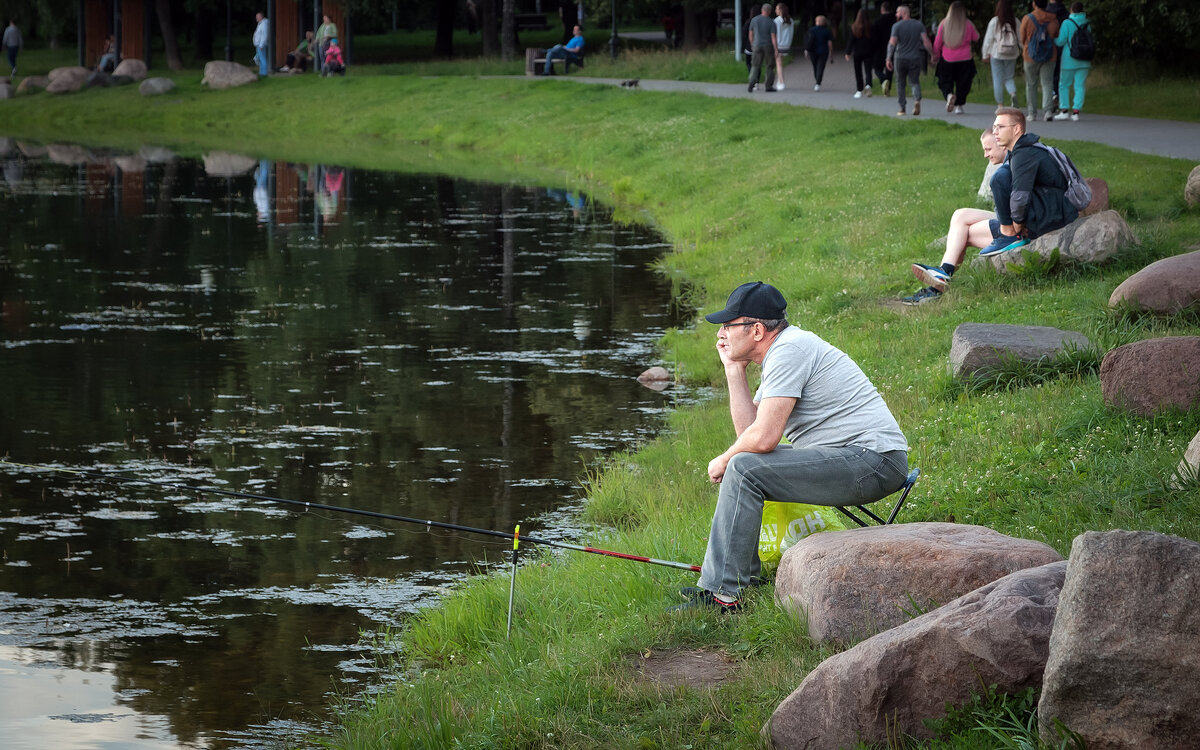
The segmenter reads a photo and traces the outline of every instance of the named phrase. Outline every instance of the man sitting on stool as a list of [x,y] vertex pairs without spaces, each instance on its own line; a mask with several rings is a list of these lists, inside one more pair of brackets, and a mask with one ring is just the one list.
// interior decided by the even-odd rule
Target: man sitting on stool
[[558,59],[564,60],[564,73],[569,72],[569,66],[573,61],[577,66],[582,67],[582,55],[584,48],[584,40],[580,26],[576,24],[573,28],[573,35],[566,45],[558,44],[547,50],[544,72],[545,75],[553,75],[553,60]]
[[[737,611],[743,591],[758,580],[760,569],[758,548],[764,500],[825,505],[858,505],[874,502],[896,491],[907,481],[907,441],[876,387],[848,356],[813,333],[788,324],[785,316],[786,302],[778,289],[759,281],[739,286],[729,297],[725,309],[706,316],[708,322],[720,324],[716,348],[726,374],[732,421],[737,437],[731,446],[708,464],[708,477],[721,486],[698,586],[681,592],[691,600],[679,608],[709,608],[724,612]],[[761,365],[761,381],[757,393],[751,394],[746,370],[751,362]],[[780,444],[785,434],[790,444]]]

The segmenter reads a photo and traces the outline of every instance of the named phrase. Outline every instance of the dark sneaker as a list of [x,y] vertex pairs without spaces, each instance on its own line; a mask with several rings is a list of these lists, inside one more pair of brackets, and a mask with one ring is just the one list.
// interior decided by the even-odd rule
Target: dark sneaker
[[993,240],[993,242],[981,250],[979,256],[988,256],[1004,252],[1018,248],[1028,244],[1029,240],[1019,236],[1011,236],[1003,234]]
[[918,306],[922,304],[940,299],[944,293],[932,287],[927,287],[912,295],[901,299],[902,304],[910,306]]
[[919,116],[921,112],[921,102],[922,101],[918,100],[914,102],[913,111],[913,116]]
[[[715,610],[722,613],[731,614],[740,611],[742,607],[741,602],[736,600],[728,604],[718,599],[709,591],[700,588],[697,593],[691,596],[688,601],[683,604],[671,607],[667,610],[671,612],[684,611],[690,611]],[[689,591],[695,587],[688,587],[680,591],[682,593]]]
[[912,270],[916,278],[926,284],[938,290],[944,292],[951,279],[951,278],[941,267],[930,266],[915,262],[912,266]]

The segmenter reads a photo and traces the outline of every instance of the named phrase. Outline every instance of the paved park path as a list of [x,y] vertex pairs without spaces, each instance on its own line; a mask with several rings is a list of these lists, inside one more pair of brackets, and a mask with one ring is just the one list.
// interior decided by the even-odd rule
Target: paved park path
[[[911,116],[912,97],[909,93],[909,116],[897,117],[898,106],[894,88],[890,97],[884,97],[878,89],[871,98],[853,99],[854,79],[852,66],[839,53],[827,68],[821,92],[814,92],[811,63],[804,59],[794,60],[784,71],[786,91],[769,93],[760,90],[748,94],[746,84],[730,84],[640,79],[639,88],[650,91],[678,91],[695,92],[717,97],[738,98],[833,110],[855,110],[891,117],[900,129],[913,120],[943,120],[978,132],[991,127],[995,111],[990,83],[981,86],[982,77],[976,79],[962,115],[949,114],[935,84],[923,86],[922,114],[918,117]],[[1143,153],[1185,159],[1200,164],[1200,123],[1193,123],[1091,114],[1084,108],[1079,122],[1030,122],[1027,130],[1068,151],[1060,142],[1074,140],[1095,142]],[[593,78],[572,74],[554,80],[619,86],[620,80]],[[730,53],[730,67],[743,70],[744,64],[733,59]],[[1018,78],[1018,96],[1023,100],[1025,95],[1023,81]]]

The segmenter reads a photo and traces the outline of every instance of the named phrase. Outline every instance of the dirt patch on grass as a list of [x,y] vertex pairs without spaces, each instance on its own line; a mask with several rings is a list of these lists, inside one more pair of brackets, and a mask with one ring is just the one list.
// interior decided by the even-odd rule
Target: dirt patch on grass
[[703,650],[677,650],[653,651],[634,657],[639,676],[642,680],[670,687],[685,686],[695,688],[709,688],[720,684],[732,676],[733,664],[725,658],[722,654]]

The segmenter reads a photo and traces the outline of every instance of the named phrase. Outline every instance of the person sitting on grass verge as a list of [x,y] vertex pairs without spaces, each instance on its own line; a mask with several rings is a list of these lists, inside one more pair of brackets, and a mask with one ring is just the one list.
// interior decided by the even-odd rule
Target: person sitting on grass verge
[[564,45],[559,43],[547,50],[544,71],[544,75],[553,75],[553,60],[558,59],[564,60],[564,74],[568,73],[570,65],[574,62],[579,68],[583,66],[584,39],[582,35],[582,28],[578,25],[574,25],[572,38]]
[[334,74],[345,75],[345,64],[343,55],[338,42],[337,38],[332,38],[329,43],[326,49],[322,71],[322,76],[328,76]]
[[[913,274],[928,286],[914,294],[901,300],[904,304],[917,305],[940,298],[956,268],[962,264],[968,247],[983,248],[990,244],[999,225],[994,212],[976,208],[959,208],[953,213],[946,239],[945,251],[940,266],[928,266],[917,262],[912,265]],[[984,156],[989,160],[978,195],[985,200],[992,201],[991,181],[997,171],[1010,169],[1005,163],[1006,151],[998,145],[993,133],[989,130],[981,133],[980,140]]]
[[[991,182],[997,217],[990,225],[994,240],[980,251],[980,256],[989,256],[1020,248],[1041,235],[1065,226],[1078,218],[1078,211],[1066,197],[1068,182],[1050,152],[1038,146],[1039,136],[1025,131],[1026,121],[1024,112],[1015,108],[1001,108],[997,112],[993,126],[993,133],[999,146],[1007,151],[1007,169],[998,169]],[[936,277],[931,268],[928,276],[917,274],[926,281]],[[950,281],[947,273],[944,283]]]
[[[726,373],[732,422],[737,438],[730,447],[707,465],[708,479],[721,485],[698,585],[681,591],[688,602],[674,609],[710,609],[725,613],[739,611],[744,590],[758,582],[761,564],[758,547],[764,500],[829,505],[858,505],[876,501],[900,489],[907,476],[907,441],[876,387],[847,355],[809,331],[787,324],[785,297],[774,287],[760,281],[741,285],[731,293],[724,309],[706,316],[706,320],[720,325],[715,348]],[[759,389],[752,396],[747,371],[751,361],[762,366]],[[780,444],[785,435],[790,444]]]

